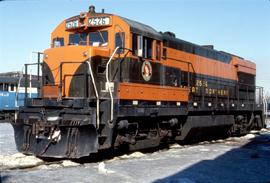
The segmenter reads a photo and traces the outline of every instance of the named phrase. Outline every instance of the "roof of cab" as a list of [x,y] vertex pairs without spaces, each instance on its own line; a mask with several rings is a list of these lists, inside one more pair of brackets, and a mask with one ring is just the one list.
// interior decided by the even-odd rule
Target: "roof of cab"
[[130,26],[131,30],[131,32],[145,36],[147,36],[147,37],[159,40],[162,40],[162,35],[157,31],[153,28],[145,24],[132,20],[129,19],[124,17],[120,17]]

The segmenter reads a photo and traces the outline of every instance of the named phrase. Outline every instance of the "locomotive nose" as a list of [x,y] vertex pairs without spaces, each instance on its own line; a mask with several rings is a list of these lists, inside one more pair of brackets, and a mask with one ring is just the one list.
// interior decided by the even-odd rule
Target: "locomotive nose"
[[[93,83],[92,79],[94,74],[98,74],[96,72],[101,76],[102,75],[101,71],[104,70],[104,65],[110,55],[110,50],[106,48],[91,46],[77,46],[73,45],[75,46],[60,47],[56,49],[49,49],[44,52],[48,56],[44,60],[44,70],[45,80],[46,85],[43,86],[43,91],[42,93],[44,98],[81,97],[94,97],[94,92],[91,87]],[[92,69],[92,74],[90,69]]]

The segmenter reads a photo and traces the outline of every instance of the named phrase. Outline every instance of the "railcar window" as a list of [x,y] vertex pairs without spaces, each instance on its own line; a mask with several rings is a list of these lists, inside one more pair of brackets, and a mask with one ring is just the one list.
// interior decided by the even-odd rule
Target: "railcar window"
[[[125,33],[123,32],[119,32],[115,34],[115,47],[119,47],[124,48],[125,46]],[[116,52],[118,53],[122,53],[125,51],[122,49],[120,49]]]
[[87,42],[86,37],[87,39],[87,34],[85,33],[78,33],[74,34],[70,34],[69,37],[69,45],[86,45]]
[[107,46],[108,44],[108,31],[99,31],[95,32],[90,32],[89,35],[89,41],[91,46]]
[[59,47],[64,46],[64,38],[60,37],[60,39],[58,36],[57,38],[53,39],[53,46],[55,47]]
[[0,83],[0,91],[8,91],[8,84],[4,83]]
[[10,91],[15,91],[15,87],[14,84],[10,84]]

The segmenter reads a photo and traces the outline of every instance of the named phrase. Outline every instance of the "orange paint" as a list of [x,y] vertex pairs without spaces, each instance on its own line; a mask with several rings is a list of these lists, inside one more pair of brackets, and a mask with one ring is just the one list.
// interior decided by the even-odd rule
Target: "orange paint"
[[[132,35],[130,26],[120,17],[112,14],[93,14],[85,12],[81,14],[81,17],[73,17],[67,20],[79,20],[79,27],[70,29],[66,29],[66,21],[62,21],[51,34],[51,38],[52,42],[56,38],[64,38],[64,46],[56,48],[52,48],[45,51],[45,55],[44,60],[52,72],[56,85],[60,85],[60,81],[63,81],[65,75],[73,75],[82,63],[88,60],[90,56],[110,57],[115,48],[115,34],[118,32],[125,32],[125,48],[132,49]],[[255,75],[256,73],[256,67],[254,63],[232,55],[232,61],[229,63],[225,63],[211,59],[189,53],[171,48],[167,48],[167,59],[156,60],[156,48],[157,40],[153,40],[152,50],[153,58],[151,59],[144,59],[153,62],[158,62],[164,66],[179,68],[183,71],[221,78],[233,80],[238,80],[238,71]],[[145,100],[176,101],[187,101],[189,91],[186,89],[174,87],[170,87],[149,85],[130,83],[120,83],[118,95],[120,99]],[[80,46],[73,45],[73,46],[68,45],[69,39],[69,34],[81,32],[87,33],[98,30],[101,31],[108,30],[108,45],[105,47],[95,47],[89,46],[89,40],[86,41],[88,45]],[[88,22],[91,17],[96,17],[98,16],[103,17],[105,16],[110,17],[110,24],[105,26],[88,27]],[[65,80],[65,91],[61,91],[63,96],[68,97],[72,76],[68,76]],[[77,62],[75,63],[63,64],[62,77],[60,79],[60,66],[62,62]],[[44,88],[44,96],[48,95],[52,95],[51,90]],[[136,58],[131,52],[128,52],[127,57]],[[163,50],[164,47],[162,42],[160,42],[160,50]],[[120,57],[125,56],[122,53]]]
[[[173,49],[171,48],[167,48],[167,51],[168,59],[163,61],[165,66],[170,66],[182,69],[184,71],[194,72],[200,74],[212,76],[226,79],[237,80],[237,76],[236,69],[234,65],[225,63],[211,59],[204,57],[196,55],[182,51]],[[191,64],[188,69],[188,64],[186,63],[190,63]],[[192,69],[191,65],[194,67]],[[176,61],[176,60],[180,60],[181,61]]]
[[57,98],[59,95],[59,89],[58,85],[45,85],[47,86],[43,86],[42,89],[42,97],[45,98]]
[[237,72],[242,72],[254,75],[256,75],[256,64],[250,61],[241,59],[237,57],[233,57],[233,62],[232,60],[233,65],[237,68]]
[[172,101],[187,102],[188,100],[189,90],[186,88],[173,87],[144,84],[128,83],[121,83],[119,84],[118,93],[118,99],[129,100],[139,100],[160,101]]

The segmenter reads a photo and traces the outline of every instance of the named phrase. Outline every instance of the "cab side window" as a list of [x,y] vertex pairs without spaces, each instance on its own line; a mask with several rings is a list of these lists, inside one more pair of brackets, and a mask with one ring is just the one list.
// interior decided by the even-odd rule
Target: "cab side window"
[[120,54],[118,53],[123,53],[124,51],[123,47],[124,49],[125,47],[125,33],[123,32],[119,32],[115,34],[115,48],[118,47],[121,49],[118,49],[117,53]]
[[134,55],[138,55],[138,35],[133,33],[132,36],[132,50]]
[[53,41],[53,47],[59,47],[64,46],[64,38],[60,37],[56,37],[58,38],[54,38]]
[[95,32],[90,32],[89,35],[89,41],[91,46],[107,46],[108,44],[108,31],[99,31]]

